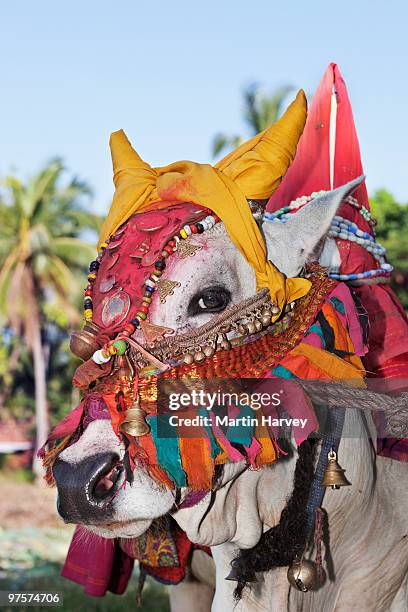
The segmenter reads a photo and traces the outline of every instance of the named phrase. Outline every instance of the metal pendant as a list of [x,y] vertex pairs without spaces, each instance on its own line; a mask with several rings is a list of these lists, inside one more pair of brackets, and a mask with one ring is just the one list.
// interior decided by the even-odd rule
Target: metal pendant
[[198,250],[200,250],[202,247],[191,242],[187,240],[180,240],[180,242],[178,243],[176,252],[179,256],[182,259],[186,258],[190,256],[194,256]]
[[159,295],[161,303],[165,303],[166,300],[169,295],[173,295],[175,288],[181,286],[180,282],[160,278],[156,285]]
[[98,326],[89,320],[81,331],[73,332],[70,339],[70,349],[72,353],[85,361],[91,357],[95,351],[99,349],[100,345],[96,338],[100,330]]
[[105,298],[103,305],[101,317],[104,326],[107,327],[121,323],[126,317],[129,311],[131,302],[129,295],[125,291],[121,290],[108,298]]
[[[234,567],[232,566],[230,571],[228,575],[225,578],[225,580],[232,581],[238,581],[238,576],[236,571]],[[253,573],[250,578],[247,579],[247,582],[253,583],[258,581],[255,573]]]
[[166,335],[170,335],[174,333],[174,329],[163,326],[158,325],[145,321],[141,321],[140,326],[143,333],[144,337],[146,343],[150,348],[153,347],[156,341],[163,338]]

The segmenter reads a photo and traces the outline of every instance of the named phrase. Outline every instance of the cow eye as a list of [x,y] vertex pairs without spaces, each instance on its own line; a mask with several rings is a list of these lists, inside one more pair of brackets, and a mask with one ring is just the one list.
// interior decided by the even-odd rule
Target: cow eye
[[225,288],[221,286],[211,286],[196,293],[192,298],[188,306],[188,315],[193,316],[202,313],[209,313],[222,312],[227,307],[231,300],[231,293]]

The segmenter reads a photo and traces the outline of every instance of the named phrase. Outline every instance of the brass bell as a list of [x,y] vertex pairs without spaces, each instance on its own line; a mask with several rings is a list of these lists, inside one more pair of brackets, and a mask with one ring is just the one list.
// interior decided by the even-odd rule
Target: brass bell
[[255,327],[257,332],[261,331],[263,329],[263,325],[261,321],[257,319],[254,321]]
[[214,355],[215,351],[215,350],[212,346],[208,345],[209,346],[204,346],[203,351],[206,357],[211,357]]
[[200,350],[199,350],[194,353],[194,361],[198,363],[199,363],[203,362],[206,358],[206,356],[204,352]]
[[132,407],[125,412],[125,417],[124,421],[120,424],[120,430],[125,433],[134,437],[138,437],[146,435],[150,432],[150,427],[146,420],[146,414],[144,410],[140,407],[137,401],[132,405]]
[[230,341],[228,339],[226,334],[224,332],[220,337],[220,346],[222,350],[230,350],[232,346]]
[[330,487],[333,489],[338,489],[343,486],[350,486],[351,484],[347,479],[344,474],[345,470],[341,468],[341,467],[337,461],[337,454],[332,448],[328,454],[328,463],[322,480],[321,485],[326,487]]
[[70,349],[72,353],[85,361],[91,358],[95,351],[99,349],[100,345],[96,338],[99,332],[99,327],[89,320],[81,331],[72,332],[70,339]]
[[255,333],[256,331],[256,327],[254,321],[249,321],[247,324],[247,326],[248,334],[251,335]]
[[248,334],[248,330],[246,325],[241,323],[241,324],[238,325],[238,330],[240,334],[244,336]]
[[316,564],[312,561],[303,559],[297,559],[292,562],[287,571],[287,577],[290,584],[301,592],[306,592],[319,586],[319,578]]
[[[238,581],[238,576],[235,568],[232,566],[230,571],[228,575],[225,578],[225,580],[232,581]],[[257,578],[255,572],[247,579],[247,582],[257,582]]]

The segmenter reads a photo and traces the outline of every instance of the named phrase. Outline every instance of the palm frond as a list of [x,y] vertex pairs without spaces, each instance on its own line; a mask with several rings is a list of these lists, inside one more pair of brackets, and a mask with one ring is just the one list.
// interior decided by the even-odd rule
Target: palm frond
[[64,237],[58,237],[53,240],[52,247],[53,253],[66,263],[73,265],[76,267],[82,267],[86,268],[89,264],[97,255],[96,248],[88,243],[78,238]]
[[35,177],[29,182],[26,188],[23,192],[21,201],[21,205],[27,218],[30,218],[34,216],[36,212],[36,208],[43,202],[45,197],[51,193],[55,187],[58,179],[63,169],[62,163],[58,160],[53,161],[47,166]]
[[282,110],[283,103],[287,95],[293,90],[293,86],[289,85],[285,85],[280,87],[271,94],[267,94],[258,83],[252,83],[243,91],[244,105],[244,117],[249,128],[253,134],[257,134],[276,122],[280,115]]
[[12,280],[13,274],[18,263],[19,259],[19,252],[16,250],[12,250],[14,251],[10,252],[4,263],[0,272],[0,312],[5,316],[7,316],[7,296],[9,292]]
[[221,133],[216,135],[213,141],[212,148],[212,153],[213,157],[217,157],[224,149],[231,150],[235,148],[241,144],[242,140],[240,136],[235,135],[229,136]]

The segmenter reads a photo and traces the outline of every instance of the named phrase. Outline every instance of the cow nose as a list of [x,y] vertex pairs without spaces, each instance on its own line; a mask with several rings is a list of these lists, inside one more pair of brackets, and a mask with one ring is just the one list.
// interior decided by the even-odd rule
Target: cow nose
[[103,453],[84,459],[77,463],[70,463],[58,458],[53,467],[53,474],[57,485],[58,493],[57,508],[59,513],[65,522],[89,524],[105,523],[112,515],[113,511],[110,502],[118,488],[123,470],[119,463],[119,456],[115,453]]

